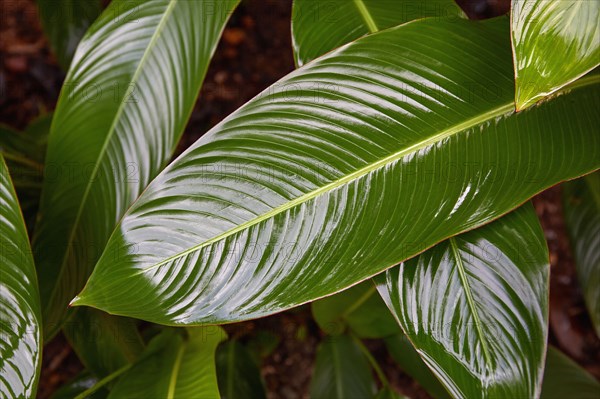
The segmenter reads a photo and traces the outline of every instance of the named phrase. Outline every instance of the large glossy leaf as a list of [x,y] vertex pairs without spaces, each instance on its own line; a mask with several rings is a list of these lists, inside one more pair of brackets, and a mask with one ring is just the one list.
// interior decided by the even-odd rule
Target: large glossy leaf
[[434,399],[450,399],[449,394],[437,378],[420,357],[419,353],[415,349],[410,342],[407,336],[402,333],[397,334],[397,335],[386,337],[384,341],[389,353],[394,360],[402,369],[405,372],[418,382]]
[[300,66],[332,50],[367,34],[395,26],[405,22],[425,17],[434,17],[463,16],[462,11],[453,0],[429,0],[425,2],[419,2],[404,0],[294,0],[292,12],[292,38],[296,64]]
[[265,389],[261,377],[259,368],[252,356],[242,344],[236,341],[229,341],[220,345],[217,350],[216,357],[216,362],[219,390],[222,399],[247,399],[245,398],[259,399],[266,398]]
[[586,304],[597,334],[600,338],[600,171],[562,185],[565,216],[567,226],[575,254],[578,279],[583,291]]
[[115,225],[127,208],[169,159],[182,132],[195,101],[208,64],[228,16],[238,0],[210,1],[152,0],[148,1],[114,1],[90,28],[77,50],[57,106],[49,140],[43,194],[40,207],[40,216],[34,247],[40,279],[46,337],[52,336],[63,323],[69,301],[83,286]]
[[593,0],[512,0],[512,39],[516,81],[516,104],[518,109],[526,108],[600,65],[600,29],[599,18],[600,2]]
[[109,398],[174,398],[187,399],[191,398],[220,399],[217,383],[215,364],[215,350],[220,341],[226,337],[225,332],[217,326],[212,327],[187,329],[187,338],[172,330],[166,330],[151,341],[145,353],[133,367],[121,377],[111,390]]
[[93,306],[112,313],[173,325],[230,322],[268,315],[345,289],[413,256],[451,236],[489,222],[515,208],[536,193],[556,183],[592,171],[600,166],[600,112],[599,78],[596,74],[578,82],[571,92],[518,115],[514,113],[512,68],[507,17],[483,22],[420,20],[364,37],[293,72],[219,124],[166,168],[149,186],[121,220],[85,288],[72,304]]
[[0,396],[10,398],[30,398],[35,396],[41,360],[41,316],[35,269],[24,221],[20,211],[17,198],[3,157],[0,154]]
[[66,337],[79,358],[85,366],[97,376],[104,377],[116,371],[129,363],[133,363],[143,351],[144,345],[134,320],[116,316],[112,316],[98,310],[86,308],[82,308],[77,310],[65,325],[63,331]]
[[566,398],[587,399],[598,399],[600,392],[600,382],[569,358],[558,350],[550,346],[547,353],[546,364],[542,388],[541,399],[562,399]]
[[55,53],[57,59],[63,68],[67,69],[70,63],[76,48],[79,42],[90,25],[100,14],[101,8],[100,0],[37,0],[40,16],[44,30]]
[[328,334],[335,335],[343,333],[348,329],[361,338],[380,338],[396,334],[400,332],[398,325],[379,295],[372,281],[367,281],[358,285],[339,293],[312,303],[312,314],[319,327]]
[[310,399],[343,399],[347,398],[360,399],[372,399],[375,395],[375,381],[368,360],[359,347],[350,336],[346,335],[328,336],[319,346],[310,386]]
[[534,398],[539,395],[547,340],[549,255],[543,232],[532,205],[527,204],[517,210],[486,226],[449,239],[421,255],[404,263],[375,278],[380,294],[425,362],[455,398]]

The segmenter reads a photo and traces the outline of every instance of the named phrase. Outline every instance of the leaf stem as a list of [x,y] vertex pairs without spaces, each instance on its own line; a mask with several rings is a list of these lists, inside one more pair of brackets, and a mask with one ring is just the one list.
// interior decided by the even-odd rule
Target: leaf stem
[[114,372],[106,377],[99,381],[93,386],[84,391],[75,397],[74,399],[84,399],[88,397],[113,380],[131,368],[132,364],[129,363]]
[[369,361],[376,373],[378,378],[384,387],[389,387],[389,382],[379,365],[370,352],[363,343],[360,338],[358,338],[355,334],[351,333],[350,334],[351,337],[355,342]]
[[356,310],[370,298],[376,290],[376,288],[374,284],[360,297],[359,297],[357,301],[356,301],[343,312],[340,316],[342,319],[346,317]]
[[4,158],[24,165],[29,166],[37,170],[41,170],[43,169],[43,165],[27,158],[8,152],[4,151],[0,151],[0,152],[4,157]]

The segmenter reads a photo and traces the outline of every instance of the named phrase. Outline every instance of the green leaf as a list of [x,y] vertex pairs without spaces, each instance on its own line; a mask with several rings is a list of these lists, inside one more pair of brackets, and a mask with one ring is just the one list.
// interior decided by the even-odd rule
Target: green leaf
[[100,15],[101,9],[100,0],[37,0],[37,3],[44,31],[49,40],[50,44],[59,63],[65,70],[68,69],[78,44],[91,23]]
[[216,357],[216,363],[219,389],[222,399],[244,399],[248,398],[257,399],[266,398],[265,388],[263,384],[258,366],[250,353],[243,345],[236,341],[229,341],[220,345],[217,350]]
[[39,275],[46,337],[51,337],[64,322],[68,303],[83,286],[118,220],[147,184],[164,166],[173,152],[194,105],[209,62],[228,16],[238,0],[208,2],[175,0],[121,1],[114,1],[90,28],[77,50],[57,106],[48,145],[46,172],[34,247]]
[[600,29],[599,18],[600,2],[593,0],[563,0],[559,1],[547,0],[512,0],[512,39],[516,81],[516,91],[515,98],[517,109],[523,109],[556,92],[567,84],[576,80],[600,64]]
[[542,388],[541,399],[562,399],[566,398],[589,399],[598,399],[600,392],[600,383],[590,374],[558,350],[550,346],[547,353],[545,370]]
[[425,17],[433,17],[464,16],[463,12],[453,0],[429,0],[425,2],[417,2],[405,0],[294,0],[292,12],[292,39],[296,65],[300,66],[332,50],[348,43],[362,36],[395,26],[406,22]]
[[167,324],[215,324],[261,317],[336,293],[400,263],[449,237],[487,223],[517,207],[533,195],[561,181],[579,176],[600,167],[600,112],[599,76],[593,75],[577,82],[569,93],[525,112],[515,113],[508,20],[504,18],[484,21],[417,21],[364,37],[291,73],[216,126],[166,168],[147,188],[118,225],[85,288],[71,304],[93,306],[111,313]]
[[0,372],[0,396],[8,398],[30,398],[35,396],[40,369],[41,357],[41,320],[39,299],[35,269],[25,225],[7,167],[0,153]]
[[34,119],[23,132],[19,132],[6,126],[0,125],[0,152],[4,157],[11,174],[12,179],[26,223],[28,233],[32,234],[36,219],[42,187],[44,162],[48,135],[52,118],[52,112]]
[[600,338],[600,171],[573,181],[564,183],[562,187],[565,218],[575,255],[578,280],[583,292],[586,305],[597,334]]
[[79,308],[65,325],[63,331],[70,344],[85,367],[99,377],[105,377],[137,359],[144,349],[144,344],[137,330],[136,322],[132,319],[109,315],[98,310],[87,308]]
[[389,388],[385,388],[380,391],[379,391],[375,397],[375,399],[410,399],[405,396],[399,394],[394,391],[391,388],[387,387]]
[[543,232],[532,205],[526,205],[488,225],[452,238],[375,278],[380,294],[423,359],[454,398],[534,398],[539,396],[547,336],[549,256]]
[[[78,375],[72,380],[61,386],[60,389],[53,393],[50,399],[71,399],[91,388],[98,383],[98,378],[86,371],[84,371]],[[105,399],[108,395],[108,391],[103,388],[86,397],[89,399]]]
[[398,333],[400,330],[395,320],[378,294],[372,281],[365,282],[334,295],[312,303],[312,314],[319,327],[328,334],[333,335],[342,334],[348,328],[360,338],[380,338]]
[[375,383],[368,360],[359,347],[349,335],[338,335],[336,336],[329,336],[318,346],[316,361],[310,387],[310,399],[343,399],[350,398],[354,399],[373,398],[375,394]]
[[450,399],[449,394],[433,373],[427,366],[421,358],[419,354],[412,345],[407,336],[402,333],[384,339],[386,347],[391,356],[402,369],[405,372],[418,382],[420,386],[424,388],[433,398],[440,399]]
[[151,341],[145,352],[131,369],[122,376],[111,390],[109,398],[204,398],[208,399],[219,398],[215,365],[215,352],[217,345],[227,336],[219,326],[187,329],[188,338],[172,330],[166,330]]
[[258,364],[265,358],[271,355],[280,344],[281,338],[277,333],[265,330],[259,330],[252,333],[245,345],[248,351],[257,364]]

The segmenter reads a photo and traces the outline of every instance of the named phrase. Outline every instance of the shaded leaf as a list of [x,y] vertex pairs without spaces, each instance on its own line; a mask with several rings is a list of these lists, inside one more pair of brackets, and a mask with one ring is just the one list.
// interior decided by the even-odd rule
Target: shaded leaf
[[403,0],[294,0],[292,12],[292,38],[296,65],[300,66],[334,49],[346,44],[367,34],[372,33],[423,17],[434,17],[463,16],[462,11],[453,0],[429,0],[425,2],[419,2]]
[[479,22],[421,20],[364,37],[293,72],[224,120],[168,166],[148,187],[122,219],[82,293],[71,303],[96,307],[108,312],[170,325],[234,322],[275,313],[340,291],[381,272],[451,236],[489,222],[521,205],[525,200],[555,183],[587,173],[600,166],[600,112],[599,75],[588,76],[569,89],[570,93],[518,114],[514,113],[512,68],[507,18]]
[[310,386],[310,399],[342,399],[351,398],[356,399],[371,398],[375,397],[375,383],[368,360],[361,350],[349,335],[328,336],[319,346]]
[[569,358],[558,350],[550,346],[547,353],[546,364],[542,388],[541,399],[562,399],[566,398],[589,399],[597,399],[600,394],[600,383],[595,378]]
[[144,353],[131,369],[122,376],[111,390],[109,398],[204,398],[208,399],[219,398],[215,365],[215,351],[217,346],[226,336],[225,332],[218,326],[188,329],[186,337],[173,330],[166,330],[152,340]]
[[25,225],[4,158],[0,154],[0,396],[8,398],[30,398],[35,396],[40,368],[41,358],[41,322],[40,307],[35,269]]
[[434,399],[450,399],[450,395],[421,358],[419,354],[412,345],[406,335],[401,333],[394,336],[386,337],[384,341],[387,349],[394,360],[402,369],[405,372],[418,382],[420,386],[426,390]]
[[539,396],[547,336],[549,256],[543,232],[532,205],[526,205],[488,225],[452,238],[413,259],[409,260],[377,277],[378,289],[384,300],[423,359],[454,398],[534,398]]
[[[99,381],[97,377],[93,376],[91,373],[84,371],[77,376],[72,380],[61,386],[51,397],[51,399],[72,399],[95,385]],[[103,399],[108,396],[108,392],[106,389],[102,388],[86,398],[91,399]]]
[[77,50],[57,106],[48,145],[46,173],[34,246],[39,276],[46,336],[51,337],[65,321],[68,303],[83,286],[117,222],[128,207],[170,158],[194,105],[209,62],[228,16],[239,0],[191,1],[164,0],[136,1],[117,0],[112,2],[90,28]]
[[144,344],[137,330],[136,322],[132,319],[110,315],[94,309],[82,308],[77,310],[65,325],[63,331],[70,344],[83,364],[97,376],[104,377],[114,372],[137,359],[144,349]]
[[79,42],[92,22],[101,14],[101,7],[100,0],[37,0],[41,20],[44,31],[49,40],[50,44],[59,63],[65,70],[69,67],[77,46]]
[[48,135],[53,114],[49,113],[34,119],[22,133],[5,126],[0,125],[0,151],[4,157],[11,173],[12,179],[26,223],[27,229],[30,234],[33,232],[42,189],[44,162]]
[[600,171],[576,180],[567,182],[562,185],[565,219],[575,256],[578,281],[583,290],[584,298],[597,334],[600,338]]
[[312,303],[312,314],[319,327],[328,334],[332,335],[343,334],[348,327],[353,333],[362,338],[380,338],[401,332],[398,325],[379,295],[372,281],[365,282],[333,295]]
[[260,330],[252,333],[245,345],[251,355],[257,364],[261,362],[263,358],[270,356],[278,346],[281,340],[280,336],[276,333],[265,330]]
[[407,397],[399,394],[394,391],[390,388],[385,388],[380,391],[379,391],[375,397],[375,399],[410,399]]
[[515,100],[518,109],[526,108],[587,73],[600,64],[600,29],[599,18],[600,2],[583,0],[512,0],[512,38],[516,80],[516,93]]
[[229,341],[220,345],[217,350],[216,357],[216,363],[219,389],[222,399],[244,399],[248,398],[257,399],[266,398],[265,389],[261,378],[260,371],[257,364],[248,350],[240,343],[236,341]]

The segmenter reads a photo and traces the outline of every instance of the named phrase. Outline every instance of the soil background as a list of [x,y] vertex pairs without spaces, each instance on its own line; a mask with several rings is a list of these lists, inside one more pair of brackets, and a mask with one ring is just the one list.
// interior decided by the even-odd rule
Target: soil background
[[[290,33],[291,0],[244,0],[227,25],[209,70],[200,96],[178,150],[182,151],[218,122],[265,88],[294,69]],[[65,75],[57,64],[41,29],[36,6],[33,0],[1,0],[0,5],[0,123],[22,130],[36,116],[53,110]],[[594,334],[574,271],[573,259],[563,221],[559,187],[555,187],[534,198],[533,202],[540,218],[549,244],[551,268],[550,317],[550,343],[558,347],[600,379],[600,342]],[[256,331],[267,330],[279,337],[276,349],[263,361],[262,370],[270,398],[306,398],[316,349],[322,334],[310,317],[310,308],[306,306],[259,320],[227,326],[228,334],[246,340]],[[45,347],[39,397],[46,398],[59,386],[77,374],[83,367],[63,337],[59,335]],[[368,345],[393,384],[402,392],[416,399],[429,398],[426,393],[394,364],[379,341],[368,341]],[[458,1],[472,18],[480,18],[503,14],[508,10],[509,1]]]

